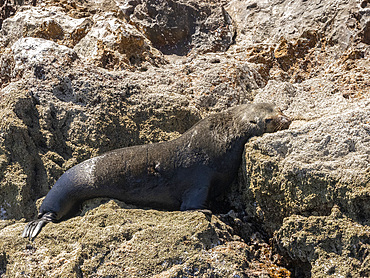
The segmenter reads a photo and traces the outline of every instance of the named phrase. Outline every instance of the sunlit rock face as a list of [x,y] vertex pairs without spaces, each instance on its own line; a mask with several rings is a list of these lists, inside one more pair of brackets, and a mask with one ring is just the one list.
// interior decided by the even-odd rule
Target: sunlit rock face
[[[288,277],[369,276],[369,204],[370,64],[370,3],[366,1],[298,1],[182,0],[54,1],[0,1],[0,276],[91,277],[117,276],[122,277],[181,277],[185,276],[222,277]],[[273,102],[294,121],[288,130],[253,138],[246,144],[239,175],[229,189],[211,208],[214,213],[153,211],[110,200],[93,200],[84,205],[80,215],[57,224],[48,224],[33,243],[20,237],[26,221],[34,219],[42,198],[65,171],[80,162],[116,148],[175,139],[199,120],[215,112],[246,102]]]
[[152,42],[154,46],[166,54],[170,54],[187,55],[190,51],[197,52],[208,52],[225,51],[233,42],[235,31],[231,17],[218,1],[211,2],[193,1],[169,1],[137,1],[137,5],[128,13],[129,20],[143,32],[146,37]]

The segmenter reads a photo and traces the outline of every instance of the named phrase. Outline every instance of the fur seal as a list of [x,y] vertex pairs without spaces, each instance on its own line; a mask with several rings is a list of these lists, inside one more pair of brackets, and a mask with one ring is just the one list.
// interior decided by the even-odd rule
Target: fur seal
[[252,136],[259,136],[266,132],[273,132],[288,128],[292,121],[271,104],[261,103],[259,104],[248,104],[237,106],[219,113],[214,114],[200,121],[178,138],[170,141],[129,147],[114,150],[84,161],[69,169],[60,177],[44,199],[39,211],[38,219],[27,224],[22,235],[31,239],[35,238],[45,224],[49,222],[58,222],[69,217],[74,210],[85,200],[98,197],[106,197],[118,199],[127,203],[147,207],[169,210],[183,210],[205,209],[209,200],[222,193],[225,188],[234,180],[241,163],[244,145]]

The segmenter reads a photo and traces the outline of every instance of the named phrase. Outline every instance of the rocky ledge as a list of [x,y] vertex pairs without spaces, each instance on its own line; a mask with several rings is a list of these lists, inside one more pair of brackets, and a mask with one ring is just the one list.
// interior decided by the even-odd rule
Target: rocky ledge
[[[370,1],[318,1],[180,0],[22,1],[0,0],[0,277],[332,277],[370,277],[370,265]],[[239,176],[213,209],[214,215],[207,212],[170,212],[131,207],[116,200],[94,200],[87,202],[79,215],[58,224],[48,224],[33,242],[20,237],[26,221],[36,217],[38,204],[63,172],[83,160],[116,148],[176,138],[203,117],[231,106],[251,102],[275,102],[293,121],[290,129],[252,139],[246,144]]]

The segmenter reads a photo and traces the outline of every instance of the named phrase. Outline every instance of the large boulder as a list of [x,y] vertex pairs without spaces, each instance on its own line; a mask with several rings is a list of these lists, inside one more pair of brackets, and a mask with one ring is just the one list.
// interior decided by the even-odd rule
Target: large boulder
[[204,53],[209,52],[225,51],[233,43],[235,31],[231,18],[225,9],[217,3],[198,1],[150,0],[145,0],[141,1],[128,1],[131,5],[125,9],[126,17],[136,26],[140,29],[143,33],[153,44],[153,45],[164,53],[169,54],[185,55],[192,51]]
[[[252,245],[245,244],[238,236],[232,236],[232,228],[226,225],[215,216],[208,213],[196,212],[161,212],[152,210],[132,209],[122,209],[126,206],[119,202],[111,201],[87,212],[83,215],[58,224],[50,224],[45,227],[39,237],[32,243],[20,237],[24,224],[11,221],[5,221],[0,224],[0,273],[6,277],[28,276],[35,277],[104,277],[108,276],[127,277],[182,277],[190,275],[208,277],[257,277],[261,274],[289,275],[289,271],[270,262],[264,255],[272,251],[267,246],[256,242]],[[250,257],[260,257],[259,261],[251,261]]]
[[334,206],[328,216],[312,216],[308,217],[300,216],[291,216],[285,219],[282,226],[275,236],[276,246],[282,253],[286,253],[293,260],[297,267],[296,276],[303,275],[310,273],[314,277],[327,277],[333,275],[345,277],[367,277],[370,272],[370,260],[369,251],[370,233],[367,225],[364,225],[345,216],[341,211],[338,206]]
[[351,109],[336,115],[328,115],[317,120],[304,123],[299,127],[251,140],[246,146],[244,165],[244,182],[240,183],[247,188],[241,188],[247,212],[255,217],[272,233],[280,227],[284,218],[294,214],[309,216],[329,215],[332,209],[336,205],[340,207],[345,215],[360,223],[368,225],[369,214],[370,210],[369,203],[370,193],[369,180],[369,164],[370,158],[368,150],[370,146],[369,133],[370,102],[367,101],[357,108]]

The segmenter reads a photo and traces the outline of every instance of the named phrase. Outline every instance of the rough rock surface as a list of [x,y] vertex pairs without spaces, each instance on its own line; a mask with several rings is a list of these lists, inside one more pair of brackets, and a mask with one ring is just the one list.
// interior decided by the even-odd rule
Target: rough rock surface
[[235,31],[230,17],[223,7],[224,1],[193,1],[153,0],[151,1],[137,1],[136,5],[130,6],[131,9],[126,9],[126,17],[148,37],[155,47],[167,54],[173,54],[184,55],[191,51],[199,52],[203,53],[208,52],[225,51],[233,42]]
[[[0,0],[0,277],[312,277],[369,277],[370,155],[370,2],[366,0],[325,1],[176,0],[22,1]],[[294,120],[289,130],[254,138],[247,143],[239,176],[214,210],[222,213],[214,215],[198,212],[166,212],[130,208],[117,201],[100,204],[100,200],[91,201],[80,215],[58,224],[48,224],[34,242],[19,237],[26,221],[35,217],[40,200],[65,170],[86,159],[115,148],[173,139],[210,113],[249,101],[274,102]]]
[[[370,142],[369,132],[370,100],[363,105],[355,109],[349,109],[339,114],[325,116],[301,125],[299,129],[295,128],[275,135],[250,140],[245,149],[245,161],[243,166],[247,169],[243,174],[247,188],[243,189],[247,210],[261,220],[271,232],[279,228],[284,217],[294,214],[307,215],[329,215],[334,205],[338,205],[347,216],[363,224],[369,224],[370,212],[367,198],[370,194],[369,180]],[[291,200],[283,203],[282,200]]]
[[45,227],[43,235],[37,238],[32,244],[19,237],[24,225],[9,222],[2,224],[0,249],[6,250],[0,258],[0,263],[3,267],[0,271],[6,271],[6,277],[28,276],[37,277],[144,277],[155,275],[159,277],[183,277],[189,275],[193,276],[218,277],[259,277],[258,273],[267,273],[266,268],[272,273],[290,273],[285,269],[274,265],[261,256],[260,260],[251,262],[250,258],[259,256],[254,255],[256,246],[265,252],[271,252],[268,247],[256,242],[252,247],[241,241],[238,236],[232,235],[232,229],[219,220],[216,216],[199,212],[162,212],[150,210],[134,209],[123,209],[119,206],[119,202],[110,201],[94,209],[89,209],[84,216],[74,218],[59,224],[52,224]]
[[301,265],[303,270],[310,272],[313,277],[327,277],[335,274],[338,277],[367,277],[370,270],[370,264],[368,251],[370,247],[370,231],[367,225],[362,225],[358,222],[351,219],[342,214],[338,207],[334,206],[329,216],[313,216],[307,217],[295,215],[285,218],[282,226],[275,236],[275,240],[278,248],[288,253],[291,258],[297,261]]

